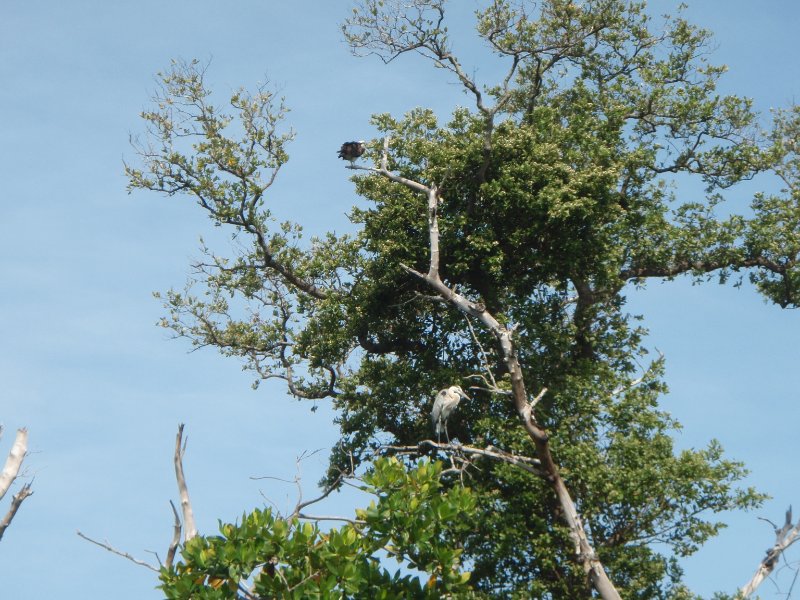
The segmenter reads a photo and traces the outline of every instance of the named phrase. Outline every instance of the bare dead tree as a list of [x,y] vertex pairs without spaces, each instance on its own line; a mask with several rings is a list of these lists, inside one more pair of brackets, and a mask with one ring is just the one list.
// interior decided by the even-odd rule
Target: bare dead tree
[[[27,453],[27,447],[28,433],[26,428],[19,428],[13,444],[0,475],[0,501],[4,497],[14,482],[18,478],[22,464]],[[16,515],[23,501],[33,493],[30,482],[24,484],[18,492],[13,496],[10,507],[0,522],[0,538],[1,540],[6,530]],[[0,428],[0,434],[2,434],[2,428]]]
[[367,167],[355,165],[351,168],[367,171],[401,185],[426,197],[429,235],[429,266],[426,274],[405,265],[400,265],[406,271],[424,282],[442,299],[466,315],[475,319],[489,331],[497,342],[501,356],[510,377],[512,392],[511,399],[519,417],[520,423],[533,443],[540,463],[541,475],[557,497],[561,510],[561,515],[568,528],[574,547],[574,557],[582,567],[592,586],[604,600],[620,600],[620,595],[608,577],[603,566],[590,542],[579,513],[551,452],[547,431],[539,424],[534,413],[535,399],[529,397],[515,347],[513,326],[505,326],[480,303],[473,302],[460,294],[441,279],[439,269],[440,265],[438,209],[441,197],[439,189],[435,183],[428,185],[395,174],[388,169],[390,137],[384,137],[382,156],[379,167]]
[[766,578],[772,573],[784,552],[797,540],[800,535],[800,520],[795,524],[792,523],[792,510],[791,505],[786,512],[784,524],[780,527],[771,522],[766,519],[761,519],[770,523],[773,527],[775,531],[776,539],[772,547],[768,549],[758,568],[748,583],[742,587],[739,593],[741,598],[749,598]]

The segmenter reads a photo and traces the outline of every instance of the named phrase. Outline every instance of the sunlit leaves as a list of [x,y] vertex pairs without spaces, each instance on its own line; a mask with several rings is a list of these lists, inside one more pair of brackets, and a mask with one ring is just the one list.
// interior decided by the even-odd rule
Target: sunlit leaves
[[[367,508],[356,511],[356,521],[324,531],[315,523],[293,517],[286,519],[265,508],[244,514],[237,523],[219,524],[219,535],[194,537],[185,544],[178,564],[161,572],[161,588],[169,600],[184,600],[200,598],[240,598],[244,589],[253,598],[317,598],[346,597],[400,599],[419,598],[472,597],[469,585],[470,573],[463,570],[453,538],[443,534],[461,519],[469,520],[476,502],[468,489],[457,487],[445,492],[440,481],[441,465],[423,461],[410,471],[395,459],[379,459],[364,480],[364,489],[376,498]],[[423,575],[392,573],[378,561],[383,551],[410,569]]]

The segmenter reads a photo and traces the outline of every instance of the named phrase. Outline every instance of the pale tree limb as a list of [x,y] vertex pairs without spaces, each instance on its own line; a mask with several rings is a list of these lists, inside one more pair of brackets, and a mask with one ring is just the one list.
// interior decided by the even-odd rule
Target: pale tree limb
[[0,500],[4,497],[11,485],[17,477],[27,451],[27,446],[28,434],[26,428],[19,428],[17,432],[15,440],[9,453],[0,476]]
[[642,383],[653,373],[655,365],[664,360],[664,355],[661,351],[657,350],[659,357],[656,361],[652,362],[645,372],[639,377],[624,384],[619,385],[611,392],[611,396],[615,397],[632,389],[638,386]]
[[165,567],[172,568],[177,549],[179,545],[180,541],[182,526],[178,512],[173,502],[170,499],[170,505],[174,516],[173,537],[167,551]]
[[503,325],[480,303],[473,302],[461,295],[442,281],[439,272],[439,226],[438,221],[439,191],[435,183],[429,186],[402,177],[388,171],[388,154],[389,140],[385,137],[380,168],[358,167],[382,176],[411,190],[426,196],[427,204],[429,239],[429,268],[426,274],[405,265],[399,265],[407,271],[422,280],[445,300],[466,315],[473,317],[485,326],[497,340],[504,363],[510,376],[513,394],[511,398],[524,428],[536,448],[536,454],[541,463],[542,478],[548,483],[555,494],[561,507],[561,515],[567,525],[574,547],[575,558],[582,567],[593,587],[604,600],[620,600],[620,595],[608,577],[602,564],[590,543],[580,516],[551,453],[548,434],[536,419],[532,409],[542,396],[541,392],[531,403],[527,393],[513,338],[514,328]]
[[[27,452],[28,433],[26,428],[19,428],[13,444],[0,475],[0,500],[4,497],[13,483],[17,478]],[[0,540],[25,499],[33,494],[30,483],[25,483],[17,494],[12,497],[12,501],[8,511],[0,522]]]
[[764,558],[753,576],[747,584],[740,589],[739,596],[744,599],[749,598],[774,569],[783,553],[796,541],[800,535],[800,519],[796,524],[792,525],[792,508],[790,506],[786,513],[784,525],[780,528],[774,526],[776,535],[776,540],[774,544],[767,552]]
[[183,515],[184,529],[184,543],[197,535],[197,530],[183,468],[182,459],[185,452],[186,446],[183,436],[184,424],[180,423],[176,439],[174,458],[174,463],[177,483],[179,491],[181,507]]
[[120,551],[116,549],[108,543],[95,540],[87,536],[78,529],[77,535],[85,540],[98,546],[114,554],[122,557],[140,566],[142,566],[156,572],[160,572],[158,568],[142,560],[136,558],[126,552]]
[[[176,477],[181,498],[181,503],[186,529],[185,542],[197,535],[197,531],[184,475],[182,461],[186,446],[183,436],[184,424],[180,424],[178,428],[174,457]],[[174,504],[171,500],[170,503],[174,517],[173,534],[172,539],[168,548],[164,565],[167,568],[172,568],[180,541],[182,525],[179,513]],[[87,536],[80,531],[76,531],[78,536],[110,552],[156,572],[160,572],[159,568],[145,561],[136,558],[127,552],[116,549],[106,541],[101,542]],[[156,558],[161,566],[161,562],[156,553]],[[2,536],[2,529],[0,529],[0,539]]]
[[25,483],[18,493],[13,496],[11,505],[8,511],[0,523],[0,540],[1,540],[6,530],[15,516],[20,506],[25,499],[33,494],[31,487],[31,483]]
[[[422,440],[417,445],[401,446],[389,445],[382,448],[401,454],[421,454],[428,448],[437,449],[449,454],[457,454],[478,457],[483,457],[513,465],[523,470],[538,476],[542,476],[541,462],[537,459],[510,453],[492,445],[481,448],[450,443],[442,443],[432,440]],[[465,459],[464,468],[472,463]]]

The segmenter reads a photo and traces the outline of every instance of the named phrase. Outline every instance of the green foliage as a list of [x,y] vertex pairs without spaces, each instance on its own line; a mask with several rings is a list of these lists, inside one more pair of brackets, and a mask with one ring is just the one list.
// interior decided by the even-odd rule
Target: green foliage
[[[368,143],[367,158],[408,180],[437,185],[441,279],[514,330],[514,346],[528,390],[549,389],[534,410],[600,559],[625,598],[689,598],[676,559],[691,554],[722,527],[715,513],[757,506],[764,496],[737,485],[747,473],[740,463],[725,458],[718,443],[677,452],[670,436],[680,425],[657,405],[666,389],[660,357],[641,373],[647,359],[642,318],[625,311],[627,287],[681,276],[739,284],[745,273],[766,298],[785,308],[800,305],[799,110],[776,111],[772,131],[761,132],[750,100],[716,91],[725,68],[707,62],[710,34],[678,16],[653,21],[642,1],[602,0],[489,1],[477,14],[477,33],[510,67],[499,83],[483,85],[473,80],[452,51],[441,0],[364,0],[344,24],[345,37],[357,53],[377,54],[387,62],[401,53],[417,52],[459,82],[474,101],[474,109],[457,108],[447,120],[422,107],[400,117],[380,113],[372,119],[382,137]],[[172,66],[154,110],[143,113],[151,134],[150,144],[139,147],[144,167],[127,167],[131,187],[191,195],[217,225],[230,226],[240,251],[230,259],[207,250],[187,291],[167,293],[165,326],[201,345],[241,358],[259,379],[282,378],[296,398],[332,398],[343,438],[331,459],[331,478],[387,443],[415,445],[430,436],[429,407],[435,391],[450,384],[470,385],[493,374],[497,390],[478,385],[447,427],[463,443],[531,456],[533,449],[504,390],[511,389],[506,367],[492,335],[443,302],[401,265],[427,273],[430,256],[427,206],[424,197],[373,169],[353,178],[357,193],[368,202],[351,211],[355,234],[303,241],[299,224],[274,222],[264,199],[282,163],[291,134],[279,132],[286,109],[268,92],[234,94],[228,114],[215,108],[197,64]],[[575,599],[591,596],[548,482],[508,464],[478,460],[466,473],[476,501],[475,510],[452,520],[447,508],[420,507],[401,475],[391,495],[359,515],[375,536],[392,536],[391,552],[437,578],[436,585],[457,584],[455,545],[474,567],[471,583],[493,597]],[[729,206],[730,187],[762,174],[779,178],[782,191],[756,194],[750,207]],[[284,555],[294,581],[313,586],[315,568]],[[339,547],[373,556],[362,530],[355,537],[337,538]],[[362,582],[385,576],[372,561],[350,562]],[[680,182],[695,179],[705,191],[684,198]],[[336,554],[323,534],[312,529],[306,540]],[[264,527],[272,532],[280,521],[259,512]],[[247,564],[252,570],[271,559],[266,552]],[[286,524],[286,541],[299,534],[294,522]]]
[[[315,523],[299,519],[296,515],[287,519],[276,516],[270,509],[258,510],[242,515],[241,522],[220,524],[219,535],[194,537],[186,543],[181,552],[182,560],[171,568],[162,568],[161,588],[169,600],[259,598],[364,598],[389,599],[474,597],[469,586],[470,573],[463,571],[460,559],[461,551],[443,534],[462,520],[470,521],[475,511],[475,499],[468,488],[443,489],[440,464],[422,461],[409,471],[397,459],[378,459],[363,480],[363,490],[376,496],[367,509],[357,510],[356,518],[341,527],[323,531]],[[390,573],[381,563],[382,554],[396,559],[407,573]],[[410,570],[426,575],[424,581]]]

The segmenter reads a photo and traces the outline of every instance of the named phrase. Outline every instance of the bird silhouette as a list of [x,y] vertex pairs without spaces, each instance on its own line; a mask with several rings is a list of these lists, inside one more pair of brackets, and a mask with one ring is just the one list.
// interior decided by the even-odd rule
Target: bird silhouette
[[343,143],[338,153],[339,158],[350,161],[350,167],[353,167],[356,159],[363,155],[366,149],[365,143],[364,139],[359,141],[352,141]]

